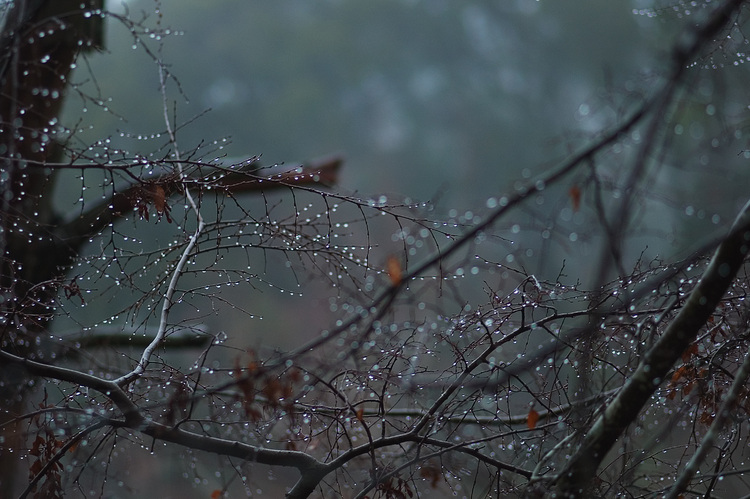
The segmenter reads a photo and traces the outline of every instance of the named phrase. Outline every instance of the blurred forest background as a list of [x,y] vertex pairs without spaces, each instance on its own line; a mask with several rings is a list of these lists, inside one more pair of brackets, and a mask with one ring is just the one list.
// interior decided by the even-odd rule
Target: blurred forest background
[[[307,1],[264,2],[167,0],[155,3],[163,16],[160,25],[180,34],[165,40],[162,54],[190,102],[178,106],[183,121],[209,108],[213,111],[180,132],[183,144],[232,137],[225,150],[231,158],[262,154],[265,162],[289,162],[343,151],[348,160],[342,184],[354,191],[404,193],[419,199],[441,198],[443,207],[465,209],[512,186],[512,182],[552,163],[606,123],[615,121],[624,101],[648,86],[664,55],[658,48],[665,42],[663,20],[633,15],[633,2],[539,2],[534,0],[449,2],[445,1],[386,0],[377,2]],[[120,132],[164,129],[156,66],[141,50],[133,50],[132,35],[112,21],[108,25],[107,54],[90,57],[102,96],[114,96],[109,107],[127,121],[103,112],[92,125],[97,139],[108,129],[116,141]],[[155,17],[153,0],[132,0],[123,5],[134,14]],[[72,114],[79,108],[73,99],[68,105]],[[111,0],[106,7],[118,10],[117,2]]]
[[[149,50],[163,60],[180,83],[169,87],[179,128],[178,142],[184,150],[206,144],[195,156],[206,161],[225,154],[227,163],[260,154],[264,164],[300,162],[339,152],[347,158],[337,190],[367,197],[386,195],[389,202],[430,202],[430,218],[469,224],[490,200],[537,176],[626,116],[661,76],[674,35],[692,16],[689,5],[645,1],[599,2],[388,0],[373,2],[288,0],[283,2],[133,0],[123,3],[109,1],[105,7],[169,32],[169,36],[151,35]],[[747,155],[743,128],[747,110],[747,85],[732,84],[746,75],[742,54],[720,51],[694,68],[690,92],[675,114],[671,150],[655,160],[631,228],[626,266],[666,254],[680,254],[685,240],[692,240],[732,217],[744,200]],[[112,19],[107,22],[106,52],[82,60],[74,78],[79,92],[101,97],[101,104],[69,94],[64,122],[70,127],[86,113],[75,139],[87,144],[99,140],[130,151],[155,151],[166,144],[157,66],[126,27]],[[589,192],[582,191],[583,209],[574,210],[569,189],[586,182],[583,176],[562,188],[548,189],[499,231],[509,239],[501,242],[496,260],[532,269],[538,277],[555,279],[565,260],[567,281],[589,284],[587,251],[601,242],[601,234],[588,233],[595,210]],[[627,145],[641,140],[637,129],[609,154],[604,188],[610,199],[617,199],[622,165],[633,157]],[[58,201],[75,213],[82,181],[73,180],[58,187]],[[312,315],[329,306],[326,296],[311,300],[308,296],[289,305]],[[294,298],[273,293],[268,304],[254,303],[262,316],[265,308]],[[390,234],[381,234],[383,252],[399,251]],[[152,226],[154,239],[164,235],[164,223]],[[330,319],[324,313],[319,322],[322,328]]]

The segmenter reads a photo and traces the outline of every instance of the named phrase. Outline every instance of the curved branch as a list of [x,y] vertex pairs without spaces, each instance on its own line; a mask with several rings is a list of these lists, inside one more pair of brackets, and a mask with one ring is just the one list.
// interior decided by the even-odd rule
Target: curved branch
[[177,444],[189,448],[237,458],[248,461],[274,466],[292,467],[298,469],[303,475],[316,474],[320,471],[327,469],[327,466],[306,453],[299,451],[269,449],[248,444],[238,441],[204,435],[154,422],[149,420],[146,424],[137,429],[144,434],[163,441]]
[[[93,205],[76,218],[60,226],[56,231],[77,254],[81,247],[93,236],[97,234],[116,221],[132,213],[139,200],[148,204],[153,203],[152,186],[161,186],[168,197],[180,191],[174,175],[167,174],[145,182],[135,183],[121,191],[113,193],[111,197]],[[215,167],[219,173],[227,173],[218,179],[204,182],[201,178],[186,177],[183,182],[209,183],[213,187],[221,187],[231,194],[261,192],[299,186],[311,185],[325,187],[336,183],[343,159],[340,155],[309,163],[296,169],[267,177],[262,177],[243,171],[234,171]],[[207,166],[198,163],[183,162],[195,166]],[[81,167],[76,165],[71,165],[72,169]],[[53,168],[60,168],[62,165],[54,165]]]
[[126,425],[137,428],[144,420],[137,406],[120,386],[114,382],[75,370],[43,363],[18,356],[0,349],[0,359],[6,362],[23,366],[33,375],[64,381],[88,387],[101,393],[114,402],[125,418]]
[[481,453],[478,449],[470,447],[477,444],[502,437],[501,435],[493,435],[493,436],[469,442],[455,443],[437,439],[425,438],[414,439],[420,443],[435,446],[441,449],[425,455],[419,455],[395,469],[383,475],[375,477],[372,481],[355,496],[355,499],[366,497],[367,493],[381,483],[390,478],[399,475],[401,471],[410,467],[419,462],[424,462],[452,451],[465,453],[479,460],[497,468],[514,472],[526,478],[530,478],[532,473],[525,469],[507,464],[485,455]]
[[[94,389],[112,400],[125,417],[124,422],[116,426],[133,429],[151,437],[190,448],[233,457],[268,465],[298,468],[302,476],[300,483],[313,485],[311,491],[332,468],[301,451],[267,449],[237,441],[203,435],[165,425],[146,418],[140,412],[138,408],[116,382],[101,379],[95,376],[70,369],[46,364],[16,356],[8,352],[0,350],[0,359],[6,362],[21,365],[34,375],[68,382]],[[109,419],[108,424],[112,425],[119,422]]]
[[195,231],[191,237],[172,273],[171,278],[163,299],[162,309],[159,326],[156,334],[152,341],[144,350],[138,363],[130,373],[122,376],[115,381],[118,385],[125,386],[135,380],[144,372],[150,361],[151,356],[156,349],[164,342],[167,331],[168,320],[173,302],[173,296],[178,282],[183,273],[184,268],[192,254],[193,248],[196,247],[198,240],[205,226],[205,223],[198,213],[198,225]]

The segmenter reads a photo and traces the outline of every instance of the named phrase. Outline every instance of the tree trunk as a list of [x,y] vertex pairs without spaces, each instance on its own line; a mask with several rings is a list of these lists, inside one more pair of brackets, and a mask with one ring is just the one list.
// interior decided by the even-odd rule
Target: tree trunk
[[[76,252],[74,248],[68,247],[55,231],[56,214],[52,206],[50,193],[54,185],[55,170],[44,167],[47,162],[60,162],[65,149],[50,138],[58,121],[69,76],[79,53],[103,46],[102,19],[98,14],[103,6],[103,0],[21,0],[13,3],[6,15],[0,38],[0,152],[2,168],[0,176],[0,294],[0,346],[30,358],[36,357],[34,338],[44,332],[52,315],[52,300]],[[4,409],[0,414],[3,441],[0,445],[0,490],[11,494],[15,488],[15,481],[20,475],[18,450],[24,448],[21,424],[7,424],[28,409],[25,399],[29,378],[21,368],[2,365],[0,371],[0,403]]]

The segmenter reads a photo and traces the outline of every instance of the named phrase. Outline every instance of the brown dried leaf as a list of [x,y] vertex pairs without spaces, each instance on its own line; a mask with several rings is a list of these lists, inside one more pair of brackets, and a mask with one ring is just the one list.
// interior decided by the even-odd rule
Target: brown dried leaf
[[386,269],[387,274],[393,286],[397,286],[402,282],[403,276],[402,267],[399,259],[394,256],[389,256],[387,260]]
[[582,194],[581,188],[577,185],[573,185],[569,190],[569,197],[570,197],[573,210],[575,212],[579,211]]
[[693,343],[683,352],[682,357],[683,362],[687,363],[691,358],[693,356],[698,354],[698,345],[695,343]]
[[420,470],[420,477],[430,480],[430,485],[432,488],[436,488],[442,476],[440,468],[432,464],[424,465]]
[[687,368],[687,366],[683,365],[675,371],[671,379],[671,383],[676,383],[680,380],[679,379],[683,377]]
[[527,418],[527,424],[529,428],[530,429],[534,429],[539,419],[539,415],[537,411],[536,411],[532,408],[529,412]]
[[683,396],[689,394],[695,384],[694,381],[688,381],[683,387],[682,392]]
[[153,190],[153,200],[157,213],[163,213],[166,208],[166,193],[163,187],[157,184]]

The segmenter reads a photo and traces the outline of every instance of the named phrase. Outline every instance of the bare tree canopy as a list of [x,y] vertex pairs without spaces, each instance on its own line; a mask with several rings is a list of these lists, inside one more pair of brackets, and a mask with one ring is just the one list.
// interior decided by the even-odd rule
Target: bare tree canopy
[[[349,193],[338,177],[345,160],[337,154],[297,164],[269,164],[254,150],[241,159],[229,159],[222,141],[208,135],[198,144],[183,144],[183,127],[202,118],[179,118],[183,89],[165,54],[163,41],[171,35],[157,1],[149,12],[115,11],[102,0],[19,0],[0,3],[3,25],[0,41],[0,189],[0,490],[9,497],[106,497],[155,493],[163,484],[142,483],[150,465],[169,472],[158,480],[211,498],[285,494],[289,497],[594,497],[729,497],[745,489],[750,367],[746,258],[750,245],[750,207],[746,169],[747,109],[744,80],[725,77],[726,68],[744,65],[748,8],[745,0],[704,1],[638,9],[632,15],[675,22],[661,68],[641,90],[615,80],[606,91],[612,105],[593,131],[566,144],[568,154],[533,170],[521,164],[523,181],[498,183],[504,190],[464,212],[443,216],[433,203],[374,193]],[[106,96],[88,93],[98,85],[87,59],[105,48],[105,28],[124,27],[153,66],[162,129],[129,149],[103,134],[85,109],[72,125],[63,119],[63,105],[72,98],[113,116]],[[735,220],[712,217],[713,234],[678,226],[688,244],[652,257],[642,245],[651,208],[679,204],[676,193],[713,189]],[[573,232],[547,212],[551,196],[582,231]],[[706,186],[693,182],[692,170],[723,180]],[[553,263],[553,245],[566,255]],[[76,200],[62,202],[73,184]],[[540,253],[547,269],[533,268]]]

